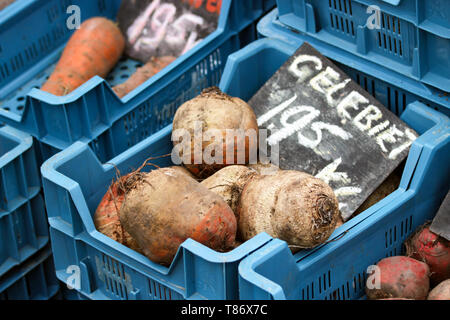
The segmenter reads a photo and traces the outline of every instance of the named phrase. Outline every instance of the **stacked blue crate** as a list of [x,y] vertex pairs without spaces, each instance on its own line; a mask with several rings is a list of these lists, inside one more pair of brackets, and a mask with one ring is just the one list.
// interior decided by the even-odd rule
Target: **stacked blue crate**
[[248,100],[296,50],[306,40],[336,64],[359,84],[419,133],[420,137],[412,145],[404,168],[400,187],[387,197],[336,229],[330,238],[330,242],[313,249],[292,254],[285,241],[274,239],[242,261],[239,267],[240,299],[359,299],[363,297],[368,267],[384,257],[402,254],[404,250],[403,241],[420,225],[433,217],[450,186],[450,169],[447,164],[450,157],[450,122],[447,116],[450,112],[450,105],[446,92],[392,70],[387,66],[380,66],[348,52],[345,47],[341,49],[317,39],[309,31],[301,32],[285,26],[275,9],[258,23],[258,30],[262,37],[269,38],[258,40],[230,56],[221,81],[220,88],[230,94]]

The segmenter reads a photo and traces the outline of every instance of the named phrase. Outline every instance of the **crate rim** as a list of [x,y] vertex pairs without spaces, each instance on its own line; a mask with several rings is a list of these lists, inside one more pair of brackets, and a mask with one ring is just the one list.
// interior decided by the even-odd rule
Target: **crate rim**
[[21,155],[26,151],[32,147],[33,143],[33,138],[28,134],[9,126],[0,127],[0,134],[6,138],[15,142],[18,143],[13,149],[2,155],[0,155],[0,168],[2,168],[9,163]]
[[[0,293],[8,289],[12,285],[18,281],[39,265],[49,258],[53,259],[52,254],[51,246],[47,244],[47,246],[41,249],[21,264],[12,269],[2,276],[0,283]],[[53,290],[49,293],[48,298],[54,297],[59,291],[59,286],[54,286]]]
[[359,56],[357,56],[338,47],[324,42],[313,37],[304,32],[299,31],[285,25],[279,20],[279,14],[278,7],[274,9],[261,18],[257,26],[257,30],[259,34],[267,38],[275,38],[296,45],[300,42],[308,42],[315,47],[320,49],[319,51],[330,53],[333,59],[338,61],[351,67],[365,72],[370,74],[374,74],[377,78],[384,79],[387,75],[389,82],[398,81],[400,87],[402,83],[415,86],[421,93],[426,95],[427,99],[445,106],[450,109],[450,102],[447,97],[438,95],[446,93],[445,91],[419,80],[398,72]]
[[10,20],[14,18],[14,16],[17,12],[28,8],[35,0],[23,0],[19,1],[15,1],[0,11],[0,28],[5,24],[9,23]]
[[[445,28],[439,25],[434,23],[430,24],[427,20],[419,21],[408,16],[404,16],[402,19],[409,22],[413,24],[420,29],[437,35],[442,38],[450,39],[450,32],[446,32]],[[388,5],[396,7],[400,4],[402,0],[385,0],[380,0],[384,2],[388,6],[383,8],[383,12],[393,15],[395,15],[392,9]],[[364,5],[367,5],[367,1],[361,0],[351,0]],[[403,0],[404,2],[409,0]],[[412,1],[418,1],[414,0]]]

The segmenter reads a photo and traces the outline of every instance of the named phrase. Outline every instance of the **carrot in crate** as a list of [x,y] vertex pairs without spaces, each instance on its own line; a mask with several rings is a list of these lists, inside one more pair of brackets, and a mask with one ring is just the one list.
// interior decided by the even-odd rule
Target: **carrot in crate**
[[53,72],[41,88],[42,90],[58,96],[62,96],[66,95],[96,75],[105,78],[122,56],[125,46],[125,40],[120,30],[114,22],[102,17],[95,17],[87,20],[81,24],[80,29],[76,30],[69,40]]
[[121,98],[125,96],[167,66],[177,58],[170,56],[160,57],[161,58],[155,57],[153,58],[143,66],[137,69],[135,73],[125,82],[120,84],[113,87],[113,91]]

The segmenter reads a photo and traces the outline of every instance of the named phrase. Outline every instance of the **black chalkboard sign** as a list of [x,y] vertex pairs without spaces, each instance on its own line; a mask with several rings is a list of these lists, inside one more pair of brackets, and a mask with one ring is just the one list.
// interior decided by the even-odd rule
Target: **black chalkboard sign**
[[148,62],[152,57],[172,56],[177,57],[186,52],[192,48],[217,28],[221,7],[222,0],[122,0],[117,17],[120,29],[126,37],[126,54],[131,57],[144,63]]
[[433,232],[446,239],[450,241],[450,190],[446,196],[434,218],[429,229]]
[[269,147],[278,146],[280,168],[304,171],[324,180],[333,188],[339,201],[342,218],[346,221],[368,197],[393,171],[405,158],[413,141],[417,138],[417,134],[402,121],[310,45],[305,42],[296,52],[249,101],[257,116],[260,129],[268,129],[267,143]]

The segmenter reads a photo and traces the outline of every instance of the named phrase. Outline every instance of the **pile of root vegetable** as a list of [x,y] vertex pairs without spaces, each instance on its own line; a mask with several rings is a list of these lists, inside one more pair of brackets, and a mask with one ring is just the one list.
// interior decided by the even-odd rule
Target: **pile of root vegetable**
[[444,238],[434,233],[430,229],[430,223],[426,223],[415,231],[405,242],[406,252],[406,256],[395,256],[386,258],[379,261],[376,266],[374,273],[368,277],[366,284],[366,292],[368,299],[379,300],[450,300],[450,242]]
[[[70,38],[65,47],[57,63],[53,72],[40,89],[57,96],[63,96],[68,94],[96,75],[105,79],[124,55],[126,39],[115,22],[102,17],[93,17],[83,22]],[[153,57],[141,67],[136,70],[125,82],[115,86],[112,88],[118,97],[122,98],[135,89],[164,68],[177,58],[166,55],[165,57]]]
[[[216,135],[210,141],[202,143],[198,149],[194,143],[188,145],[191,156],[183,159],[188,159],[208,150],[216,150],[216,162],[210,163],[201,157],[199,162],[185,160],[182,166],[155,168],[149,172],[142,171],[151,164],[151,158],[137,170],[113,181],[97,209],[94,218],[97,229],[113,239],[143,254],[156,263],[170,265],[179,247],[186,239],[191,238],[218,252],[226,252],[262,232],[286,241],[292,248],[311,248],[324,243],[335,229],[340,218],[337,198],[330,186],[323,181],[303,172],[291,170],[282,170],[272,164],[250,163],[250,149],[258,145],[256,140],[246,139],[244,154],[238,148],[238,144],[225,137],[229,130],[258,130],[256,117],[251,107],[241,99],[226,95],[217,88],[213,87],[204,90],[200,95],[179,107],[173,121],[173,133],[180,129],[194,136],[196,123],[200,122],[202,128],[215,129]],[[172,137],[175,148],[182,143]],[[224,151],[218,159],[219,151]]]

